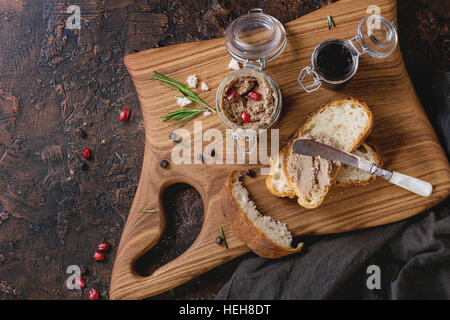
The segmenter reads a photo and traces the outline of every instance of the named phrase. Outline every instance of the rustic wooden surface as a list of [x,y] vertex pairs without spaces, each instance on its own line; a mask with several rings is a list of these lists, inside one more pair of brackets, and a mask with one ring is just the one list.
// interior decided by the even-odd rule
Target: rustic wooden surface
[[[135,192],[142,164],[144,135],[139,105],[133,86],[123,64],[123,56],[133,52],[164,45],[220,37],[229,22],[257,3],[269,13],[286,22],[326,5],[327,1],[240,1],[201,3],[194,1],[77,1],[82,10],[82,30],[74,31],[64,29],[66,2],[53,0],[43,1],[14,1],[0,0],[0,299],[20,298],[86,299],[86,291],[69,291],[64,286],[67,265],[76,264],[88,267],[87,287],[98,287],[104,298],[108,297],[110,275],[121,232]],[[403,55],[421,98],[427,99],[431,91],[429,82],[423,80],[421,66],[444,71],[448,66],[449,56],[447,35],[448,4],[443,1],[398,1],[400,41]],[[184,185],[176,185],[165,196],[169,213],[169,230],[155,249],[137,263],[143,275],[155,269],[155,255],[162,265],[184,251],[194,239],[200,227],[203,213],[202,201],[193,189]],[[239,260],[235,260],[157,298],[211,298],[230,276]],[[113,246],[104,263],[94,263],[92,257],[97,243],[107,239]],[[81,171],[75,155],[88,145],[95,153],[87,171]],[[126,106],[132,110],[130,122],[123,124],[116,119],[120,109]],[[75,131],[82,127],[87,133],[87,139],[80,138]]]
[[[310,210],[299,207],[295,200],[283,199],[271,196],[265,186],[265,175],[243,180],[261,212],[285,223],[295,236],[337,233],[390,223],[409,217],[435,205],[447,197],[450,190],[450,171],[447,160],[415,94],[398,49],[385,59],[375,59],[361,55],[360,66],[354,80],[341,91],[323,90],[308,94],[298,92],[296,79],[300,70],[292,66],[308,66],[311,54],[318,42],[331,38],[350,39],[356,32],[356,27],[370,4],[378,5],[386,18],[396,21],[396,2],[392,0],[371,0],[355,2],[344,0],[285,24],[288,42],[282,56],[268,63],[265,70],[278,84],[283,94],[283,113],[277,125],[282,145],[317,107],[333,99],[353,96],[367,103],[372,110],[374,121],[371,137],[381,147],[389,168],[430,182],[434,188],[432,195],[426,199],[379,179],[375,184],[363,188],[333,189],[320,207]],[[112,276],[110,296],[115,299],[143,298],[166,291],[191,279],[248,251],[246,245],[235,237],[221,211],[221,190],[229,172],[251,166],[223,164],[173,164],[164,169],[159,166],[161,160],[170,158],[175,144],[167,138],[178,125],[161,122],[160,116],[174,110],[173,90],[158,87],[159,83],[149,79],[154,69],[176,79],[184,79],[195,72],[200,79],[205,79],[213,90],[200,94],[206,103],[214,105],[216,87],[229,72],[226,67],[230,59],[224,47],[223,38],[206,41],[190,43],[148,50],[127,56],[124,62],[134,82],[139,98],[143,115],[146,140],[143,168],[138,189],[120,243]],[[157,243],[165,228],[165,212],[159,195],[168,185],[179,181],[189,183],[200,192],[205,205],[204,224],[196,240],[187,251],[146,278],[141,277],[132,271],[134,261]],[[223,135],[226,129],[217,116],[202,117],[202,130],[219,129]],[[214,242],[222,226],[227,237],[228,250]],[[322,27],[327,15],[331,15],[338,28],[331,30]],[[195,126],[192,122],[183,127],[192,134]],[[192,163],[197,157],[193,148],[189,156]],[[138,212],[150,208],[158,211],[151,214]],[[234,155],[234,150],[225,149],[225,140],[222,145],[225,153]],[[185,138],[182,143],[195,145]],[[270,154],[269,150],[263,150],[262,154]],[[229,158],[217,153],[216,157]],[[203,142],[204,149],[210,142]]]

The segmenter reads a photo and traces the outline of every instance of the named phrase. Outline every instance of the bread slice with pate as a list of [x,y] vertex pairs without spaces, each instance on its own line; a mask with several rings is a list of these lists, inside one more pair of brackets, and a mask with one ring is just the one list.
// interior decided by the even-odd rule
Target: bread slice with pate
[[266,179],[266,187],[269,192],[274,195],[278,197],[284,197],[295,198],[296,196],[294,189],[290,186],[284,173],[283,164],[284,166],[284,155],[287,145],[284,145],[276,155],[271,158],[270,163],[270,169],[269,174]]
[[[279,197],[285,197],[294,198],[297,196],[288,183],[283,168],[283,161],[285,149],[285,145],[270,161],[270,172],[266,179],[266,189],[272,194]],[[369,174],[355,168],[346,166],[344,165],[339,173],[334,186],[341,187],[346,187],[367,185],[375,181],[376,181],[376,175]],[[383,166],[381,155],[379,149],[372,143],[364,142],[361,146],[351,153],[373,162],[379,166]]]
[[296,248],[290,247],[293,239],[291,232],[287,229],[286,224],[273,219],[269,216],[261,214],[256,207],[255,202],[250,199],[249,192],[243,185],[238,171],[233,171],[228,177],[223,189],[222,206],[222,212],[229,222],[232,230],[236,237],[245,242],[248,247],[259,256],[267,258],[277,258],[300,251],[303,247],[303,243],[298,244]]
[[306,208],[316,208],[323,202],[330,188],[335,183],[342,165],[317,157],[302,156],[292,151],[292,147],[295,140],[305,138],[317,140],[348,152],[354,151],[365,139],[369,135],[373,125],[373,116],[367,105],[354,98],[346,98],[331,101],[318,108],[297,131],[286,147],[283,159],[283,168],[287,182],[298,198],[298,204]]

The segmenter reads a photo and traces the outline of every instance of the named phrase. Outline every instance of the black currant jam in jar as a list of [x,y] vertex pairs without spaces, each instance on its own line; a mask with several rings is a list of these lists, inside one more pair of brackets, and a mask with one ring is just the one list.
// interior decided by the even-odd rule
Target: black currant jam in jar
[[[301,70],[298,79],[299,84],[298,88],[307,92],[311,92],[319,89],[322,85],[326,88],[336,90],[348,84],[358,69],[359,55],[366,53],[376,58],[384,58],[391,54],[397,46],[398,38],[396,27],[393,22],[379,15],[369,15],[360,20],[357,30],[357,34],[352,38],[347,40],[337,39],[331,39],[323,41],[316,46],[313,52],[311,59],[312,66],[306,67]],[[312,76],[313,82],[306,85],[307,80],[307,76]]]
[[353,61],[351,51],[345,46],[339,43],[329,43],[321,49],[317,56],[317,72],[324,77],[328,79],[335,80],[341,80],[345,78],[352,70]]

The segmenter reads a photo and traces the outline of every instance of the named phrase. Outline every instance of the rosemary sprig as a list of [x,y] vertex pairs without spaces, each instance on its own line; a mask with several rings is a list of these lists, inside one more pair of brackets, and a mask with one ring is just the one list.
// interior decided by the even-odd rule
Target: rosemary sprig
[[183,121],[182,125],[180,126],[183,126],[188,122],[200,114],[204,112],[204,110],[194,109],[180,109],[178,110],[172,111],[168,113],[165,115],[161,116],[164,122],[171,121]]
[[191,90],[186,86],[180,82],[171,78],[167,77],[160,73],[154,71],[153,73],[153,77],[150,79],[156,79],[164,82],[163,86],[164,85],[172,89],[177,90],[178,90],[186,97],[200,105],[208,109],[213,112],[217,112],[202,100]]
[[332,29],[330,28],[335,27],[334,21],[333,21],[331,16],[329,14],[327,17],[328,25],[328,29]]

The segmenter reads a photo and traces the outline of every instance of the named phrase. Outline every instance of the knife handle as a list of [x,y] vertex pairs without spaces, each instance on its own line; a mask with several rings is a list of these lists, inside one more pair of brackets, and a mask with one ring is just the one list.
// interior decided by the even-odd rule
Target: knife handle
[[392,177],[388,180],[392,183],[417,194],[424,197],[428,197],[432,193],[432,189],[433,189],[431,184],[425,181],[405,175],[394,171],[393,170]]
[[381,177],[398,186],[417,194],[422,196],[427,197],[431,194],[433,189],[431,184],[425,181],[393,171],[387,170],[380,167],[372,163],[372,164],[369,170],[370,173]]

